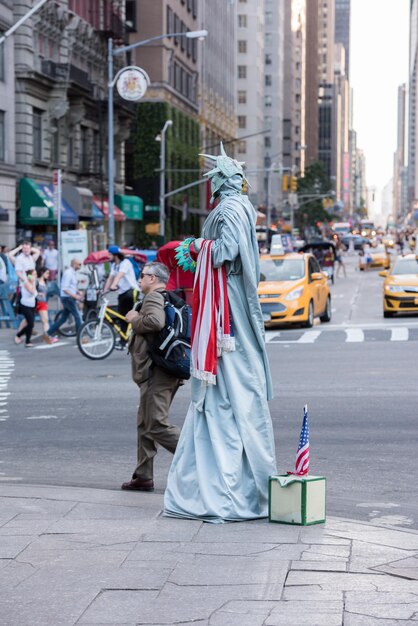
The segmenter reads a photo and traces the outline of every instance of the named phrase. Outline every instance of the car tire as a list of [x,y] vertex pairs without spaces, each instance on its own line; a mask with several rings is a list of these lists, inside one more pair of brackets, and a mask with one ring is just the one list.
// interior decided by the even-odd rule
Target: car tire
[[308,317],[304,324],[304,327],[308,328],[312,328],[312,327],[314,323],[314,310],[313,301],[311,300],[308,307]]
[[331,301],[331,297],[329,296],[328,295],[325,310],[322,316],[320,316],[320,321],[323,322],[330,322],[331,320],[332,314]]
[[395,315],[394,314],[393,312],[385,311],[383,313],[383,317],[386,318],[391,318]]

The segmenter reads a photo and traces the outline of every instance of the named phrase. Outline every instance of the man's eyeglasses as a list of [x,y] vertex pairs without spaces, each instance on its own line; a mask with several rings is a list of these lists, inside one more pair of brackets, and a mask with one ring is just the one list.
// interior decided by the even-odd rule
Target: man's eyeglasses
[[151,273],[147,273],[141,272],[140,274],[140,278],[143,279],[145,275],[146,276],[156,276],[155,274]]

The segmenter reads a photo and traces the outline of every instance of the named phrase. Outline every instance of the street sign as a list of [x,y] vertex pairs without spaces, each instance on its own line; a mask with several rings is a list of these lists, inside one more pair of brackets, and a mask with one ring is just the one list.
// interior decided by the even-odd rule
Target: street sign
[[120,73],[116,83],[117,91],[122,98],[129,101],[139,101],[145,94],[150,83],[149,77],[145,71],[138,67],[134,66],[130,66],[122,70]]

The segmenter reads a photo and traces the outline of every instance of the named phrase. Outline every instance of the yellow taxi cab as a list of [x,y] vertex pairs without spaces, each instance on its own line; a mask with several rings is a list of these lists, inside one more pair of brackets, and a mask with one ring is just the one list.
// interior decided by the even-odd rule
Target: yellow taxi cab
[[373,268],[381,268],[388,269],[390,266],[390,258],[385,245],[383,244],[378,244],[369,247],[368,252],[366,250],[364,255],[359,257],[359,269],[362,271],[366,269]]
[[309,328],[313,326],[314,318],[319,316],[322,322],[329,322],[331,318],[331,298],[327,275],[323,272],[314,256],[309,253],[289,253],[281,255],[261,255],[260,260],[260,281],[258,289],[258,293],[264,320],[266,328],[278,324],[297,323]]
[[397,257],[391,269],[387,271],[380,272],[379,275],[385,277],[383,288],[383,314],[385,318],[391,317],[397,313],[409,313],[413,312],[418,313],[418,257],[413,254]]

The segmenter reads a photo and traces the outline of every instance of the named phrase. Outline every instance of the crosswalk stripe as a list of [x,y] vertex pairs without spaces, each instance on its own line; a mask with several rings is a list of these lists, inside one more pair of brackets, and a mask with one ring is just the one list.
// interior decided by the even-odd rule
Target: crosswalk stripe
[[298,343],[314,343],[318,337],[321,333],[321,331],[307,331],[295,342]]
[[347,329],[345,330],[346,334],[346,342],[363,342],[364,340],[364,334],[363,330],[359,329]]
[[404,327],[401,327],[397,328],[392,328],[391,331],[391,336],[390,340],[393,341],[407,341],[409,337],[409,329]]

